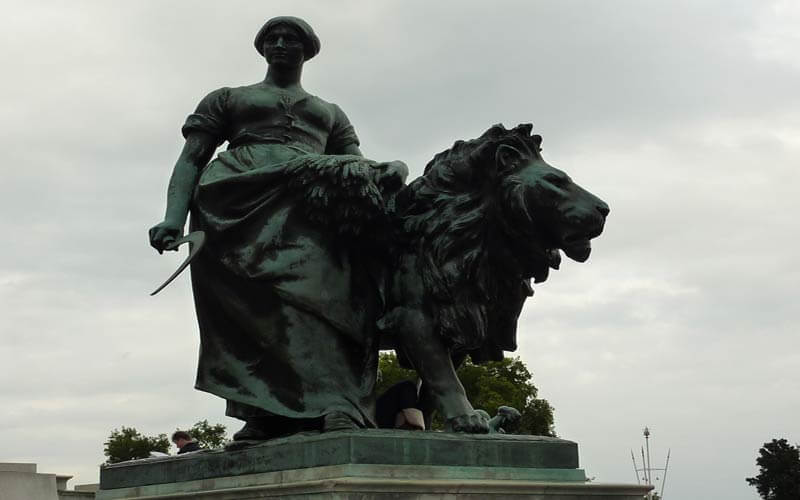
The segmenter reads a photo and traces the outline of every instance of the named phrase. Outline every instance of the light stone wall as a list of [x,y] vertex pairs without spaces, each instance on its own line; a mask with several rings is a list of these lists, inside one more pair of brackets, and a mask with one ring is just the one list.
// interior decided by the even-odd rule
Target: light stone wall
[[37,471],[37,465],[33,463],[0,463],[0,500],[89,500],[95,498],[95,491],[67,491],[67,481],[73,476],[39,473]]
[[37,473],[37,465],[34,463],[16,463],[6,462],[4,463],[0,462],[0,472],[14,472],[33,473]]
[[58,500],[55,474],[45,474],[25,472],[10,472],[0,471],[0,500]]

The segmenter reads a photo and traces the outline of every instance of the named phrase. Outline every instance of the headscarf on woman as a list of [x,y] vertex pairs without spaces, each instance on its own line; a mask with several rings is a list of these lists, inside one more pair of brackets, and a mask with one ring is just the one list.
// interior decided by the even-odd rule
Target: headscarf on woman
[[302,19],[292,16],[278,16],[267,21],[255,36],[254,45],[257,51],[263,56],[263,42],[269,31],[279,25],[286,25],[296,29],[301,36],[304,47],[304,59],[308,60],[315,56],[320,50],[321,44],[319,39],[309,24]]

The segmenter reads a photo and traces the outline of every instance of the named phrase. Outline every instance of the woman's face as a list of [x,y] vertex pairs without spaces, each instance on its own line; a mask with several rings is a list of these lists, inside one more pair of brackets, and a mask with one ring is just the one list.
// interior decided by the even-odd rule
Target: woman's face
[[304,47],[302,39],[297,30],[288,25],[280,24],[270,30],[263,39],[263,53],[268,63],[277,67],[297,67],[302,65],[305,59],[304,54]]

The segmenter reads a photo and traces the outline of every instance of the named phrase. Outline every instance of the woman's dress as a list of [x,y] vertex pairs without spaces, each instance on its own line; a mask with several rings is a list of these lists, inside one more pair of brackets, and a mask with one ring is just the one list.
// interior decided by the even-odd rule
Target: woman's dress
[[[375,162],[360,157],[336,154],[359,140],[342,109],[307,93],[294,100],[262,84],[233,88],[222,88],[206,96],[182,128],[184,136],[200,130],[230,145],[202,170],[193,198],[191,228],[206,231],[207,243],[192,265],[192,282],[201,339],[196,388],[226,398],[230,416],[275,415],[292,418],[315,418],[338,410],[364,426],[374,426],[374,387],[378,356],[373,324],[379,304],[379,278],[371,269],[377,256],[342,231],[347,224],[361,230],[348,214],[354,206],[375,219],[382,203],[373,178]],[[355,199],[340,199],[349,185]]]

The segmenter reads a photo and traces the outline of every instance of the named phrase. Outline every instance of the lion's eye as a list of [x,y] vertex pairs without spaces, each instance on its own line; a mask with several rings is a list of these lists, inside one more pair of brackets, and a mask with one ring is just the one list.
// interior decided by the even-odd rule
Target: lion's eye
[[562,187],[566,185],[566,178],[563,177],[556,174],[548,174],[543,178],[548,182],[558,187]]

